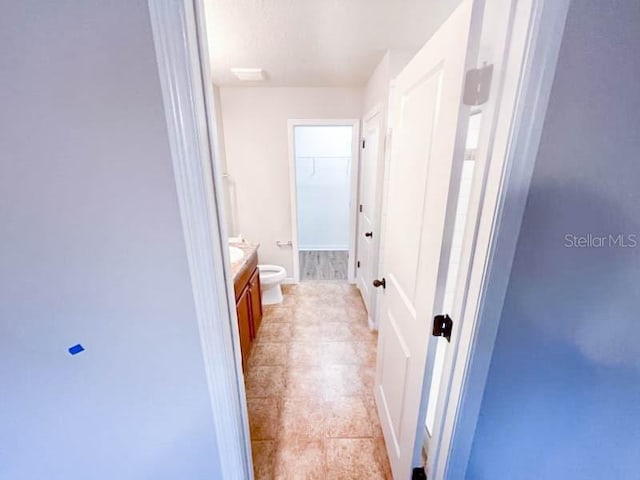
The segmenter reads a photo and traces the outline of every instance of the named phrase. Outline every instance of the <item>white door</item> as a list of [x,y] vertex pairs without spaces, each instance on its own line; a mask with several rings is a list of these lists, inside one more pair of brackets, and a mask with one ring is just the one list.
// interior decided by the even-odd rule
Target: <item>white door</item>
[[358,263],[357,274],[357,283],[360,290],[370,319],[374,319],[375,293],[372,282],[377,274],[379,235],[379,203],[381,195],[379,181],[381,166],[380,144],[382,123],[381,121],[382,113],[378,110],[365,119],[363,129],[363,145],[361,159],[358,224],[358,238],[357,259]]
[[481,20],[471,0],[465,0],[397,77],[395,87],[397,101],[391,154],[383,268],[380,275],[384,276],[386,283],[381,305],[375,396],[395,480],[410,479],[412,467],[420,465],[420,451],[424,429],[424,387],[430,376],[429,347],[436,340],[431,335],[434,315],[439,314],[442,303],[457,189],[464,150],[464,143],[467,107],[461,106],[465,72],[473,60],[468,53],[468,46],[478,40],[479,28],[475,28]]

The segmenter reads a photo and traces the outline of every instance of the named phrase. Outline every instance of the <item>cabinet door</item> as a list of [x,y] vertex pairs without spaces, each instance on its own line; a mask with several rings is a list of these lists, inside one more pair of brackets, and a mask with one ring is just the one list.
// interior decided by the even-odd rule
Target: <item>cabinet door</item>
[[251,307],[252,309],[251,298],[249,288],[246,288],[237,301],[236,306],[237,312],[239,333],[243,370],[246,370],[248,358],[250,353],[252,340],[251,321]]
[[257,335],[263,315],[261,299],[261,292],[258,269],[256,269],[252,275],[249,283],[249,287],[251,299],[252,329],[252,339],[254,339]]

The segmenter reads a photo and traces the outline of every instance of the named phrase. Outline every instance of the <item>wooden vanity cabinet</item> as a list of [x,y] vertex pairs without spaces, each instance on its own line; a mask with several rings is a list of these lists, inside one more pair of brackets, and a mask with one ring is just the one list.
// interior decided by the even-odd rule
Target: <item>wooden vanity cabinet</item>
[[252,323],[251,321],[252,329],[252,341],[256,338],[261,322],[263,314],[261,298],[261,289],[258,269],[256,268],[249,282],[249,294],[251,301]]
[[241,292],[240,297],[236,299],[236,305],[241,353],[243,369],[245,369],[251,349],[252,342],[251,321],[251,312],[252,304],[249,291],[250,290],[246,289]]
[[262,318],[261,290],[260,286],[259,273],[257,266],[257,253],[254,252],[244,266],[241,271],[239,271],[234,280],[234,285],[240,342],[243,369],[246,369],[253,342],[257,335]]

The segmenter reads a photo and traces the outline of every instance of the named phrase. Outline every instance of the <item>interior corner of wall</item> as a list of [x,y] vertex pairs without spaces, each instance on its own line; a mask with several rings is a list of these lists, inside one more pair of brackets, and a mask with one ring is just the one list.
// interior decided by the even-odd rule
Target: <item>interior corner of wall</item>
[[390,80],[396,77],[400,72],[417,53],[418,49],[395,49],[389,51],[389,78]]

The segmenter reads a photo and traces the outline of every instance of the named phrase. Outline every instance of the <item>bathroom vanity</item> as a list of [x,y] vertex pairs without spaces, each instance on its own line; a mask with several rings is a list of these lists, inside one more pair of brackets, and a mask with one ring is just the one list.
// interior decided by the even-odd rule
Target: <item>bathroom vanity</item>
[[235,243],[230,245],[231,266],[232,268],[238,323],[243,369],[246,369],[253,342],[256,338],[263,314],[262,308],[260,283],[258,267],[258,259],[257,255],[258,245],[246,243]]

